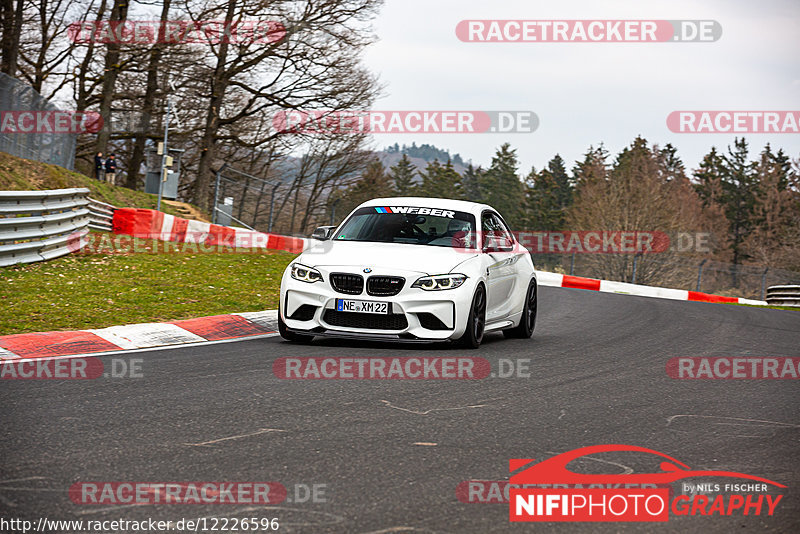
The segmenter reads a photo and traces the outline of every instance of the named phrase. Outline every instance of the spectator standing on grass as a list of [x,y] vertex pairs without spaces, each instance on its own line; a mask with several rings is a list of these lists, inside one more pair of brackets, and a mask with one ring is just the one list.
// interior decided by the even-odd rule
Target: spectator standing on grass
[[109,184],[115,185],[116,162],[114,153],[111,153],[108,158],[105,162],[106,180]]
[[102,181],[104,180],[103,174],[104,172],[104,166],[103,153],[99,151],[94,158],[95,172],[95,179]]

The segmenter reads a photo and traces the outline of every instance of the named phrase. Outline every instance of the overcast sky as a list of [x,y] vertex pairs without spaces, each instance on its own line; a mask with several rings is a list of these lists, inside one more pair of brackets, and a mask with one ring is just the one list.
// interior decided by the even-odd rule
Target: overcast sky
[[[602,142],[613,155],[641,134],[651,143],[675,145],[688,169],[694,168],[712,145],[723,148],[735,140],[732,134],[675,134],[666,129],[666,116],[674,110],[800,110],[800,0],[649,1],[631,0],[602,1],[476,0],[388,0],[374,25],[380,41],[367,50],[365,62],[386,86],[385,95],[373,105],[374,110],[532,110],[539,116],[540,126],[533,134],[377,134],[373,136],[378,149],[391,144],[431,143],[487,167],[497,146],[508,141],[517,151],[523,173],[543,167],[554,154],[560,153],[570,166],[591,146]],[[454,31],[458,21],[466,19],[714,19],[722,25],[722,39],[712,43],[470,43],[458,41]],[[800,156],[800,134],[762,134],[749,136],[752,157],[768,142],[795,157]]]

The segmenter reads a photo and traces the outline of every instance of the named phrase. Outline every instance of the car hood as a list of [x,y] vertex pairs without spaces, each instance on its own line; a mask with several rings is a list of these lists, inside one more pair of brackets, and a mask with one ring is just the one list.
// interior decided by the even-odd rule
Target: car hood
[[430,275],[448,273],[461,263],[477,255],[476,251],[444,247],[404,244],[365,242],[325,241],[311,247],[300,255],[297,261],[311,267],[354,267],[360,269],[366,268],[386,270],[394,269],[417,272]]

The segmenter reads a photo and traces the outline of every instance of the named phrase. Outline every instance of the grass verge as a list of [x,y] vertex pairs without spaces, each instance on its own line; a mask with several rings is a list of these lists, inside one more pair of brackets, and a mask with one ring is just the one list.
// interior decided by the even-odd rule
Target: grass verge
[[731,305],[738,306],[743,306],[759,308],[764,309],[774,309],[796,311],[800,311],[800,308],[796,307],[783,306],[769,305],[757,305],[741,303],[730,303]]
[[235,312],[257,311],[277,308],[281,275],[295,255],[283,252],[245,249],[234,252],[163,252],[163,247],[146,247],[144,252],[85,253],[75,254],[45,262],[0,268],[0,300],[3,304],[0,316],[0,335],[40,331],[88,329],[132,323],[168,321]]

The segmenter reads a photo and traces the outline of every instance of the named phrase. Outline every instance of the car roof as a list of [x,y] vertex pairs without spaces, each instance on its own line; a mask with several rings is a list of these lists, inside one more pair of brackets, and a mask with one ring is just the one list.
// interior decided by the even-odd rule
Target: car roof
[[395,205],[404,206],[411,206],[428,207],[440,209],[446,209],[471,213],[478,214],[485,209],[494,209],[487,205],[468,201],[438,198],[420,197],[387,197],[373,199],[363,203],[358,207],[389,206]]

